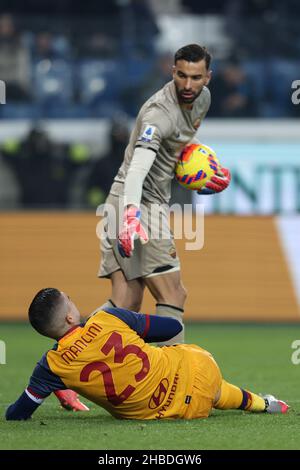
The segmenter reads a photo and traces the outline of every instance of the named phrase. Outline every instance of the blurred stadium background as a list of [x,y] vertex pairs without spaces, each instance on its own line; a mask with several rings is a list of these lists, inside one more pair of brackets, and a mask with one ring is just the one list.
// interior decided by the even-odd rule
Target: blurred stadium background
[[[56,286],[69,293],[86,315],[104,301],[109,292],[109,283],[96,277],[99,261],[96,208],[104,199],[122,159],[131,126],[141,104],[169,80],[174,52],[183,45],[194,42],[207,46],[213,55],[212,106],[198,135],[199,140],[214,148],[223,164],[231,169],[233,176],[231,187],[221,196],[193,199],[194,206],[199,202],[205,204],[205,247],[197,252],[184,250],[184,241],[177,243],[182,260],[183,278],[189,294],[185,317],[195,320],[234,321],[298,322],[300,318],[300,105],[292,102],[293,82],[300,79],[300,3],[296,0],[246,0],[211,0],[208,4],[194,0],[117,0],[84,2],[64,0],[28,0],[25,5],[16,0],[2,0],[0,8],[0,79],[6,83],[6,104],[0,104],[0,319],[26,319],[27,306],[37,290],[47,286]],[[192,201],[192,194],[175,184],[172,202],[187,203]],[[143,311],[153,310],[152,300],[147,295]]]

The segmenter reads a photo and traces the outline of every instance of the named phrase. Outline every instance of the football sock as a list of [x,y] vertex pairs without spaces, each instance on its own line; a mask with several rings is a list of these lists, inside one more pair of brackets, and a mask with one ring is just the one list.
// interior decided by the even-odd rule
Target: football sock
[[265,411],[266,409],[266,404],[265,399],[256,394],[255,394],[252,392],[247,391],[248,394],[251,395],[252,400],[248,408],[248,411],[259,412]]
[[100,308],[101,310],[105,309],[105,307],[111,308],[115,308],[117,307],[114,302],[110,299],[108,299]]
[[[184,310],[175,306],[164,304],[157,303],[156,306],[156,314],[160,316],[176,318],[183,326],[183,316]],[[162,346],[168,346],[184,342],[184,325],[182,331],[171,339],[167,341],[158,343],[157,346],[161,347]]]
[[87,320],[97,313],[100,310],[102,310],[106,308],[116,308],[116,306],[112,300],[110,299],[108,299],[106,303],[99,307],[95,310],[88,316],[86,320]]
[[221,394],[219,399],[214,406],[214,408],[226,410],[227,409],[242,409],[242,410],[258,412],[264,411],[266,406],[265,401],[263,398],[251,392],[242,389],[223,380],[221,387]]
[[237,409],[241,406],[243,399],[243,395],[242,390],[234,385],[228,383],[224,380],[222,380],[221,388],[221,392],[219,400],[215,403],[214,408],[226,410],[227,409]]

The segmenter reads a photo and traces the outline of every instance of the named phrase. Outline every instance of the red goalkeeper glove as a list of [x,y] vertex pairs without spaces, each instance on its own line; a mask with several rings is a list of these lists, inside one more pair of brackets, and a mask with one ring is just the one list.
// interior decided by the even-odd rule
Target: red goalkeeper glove
[[123,220],[123,226],[121,231],[118,237],[118,248],[119,252],[122,257],[131,257],[134,247],[134,239],[140,239],[141,243],[144,244],[148,242],[148,236],[145,230],[142,226],[140,222],[141,212],[137,207],[131,206],[125,210]]
[[211,180],[206,183],[205,187],[198,191],[199,196],[200,195],[206,195],[218,193],[224,190],[229,186],[231,179],[231,175],[229,170],[225,168],[221,168],[221,169],[223,176],[219,175],[216,175],[211,178]]

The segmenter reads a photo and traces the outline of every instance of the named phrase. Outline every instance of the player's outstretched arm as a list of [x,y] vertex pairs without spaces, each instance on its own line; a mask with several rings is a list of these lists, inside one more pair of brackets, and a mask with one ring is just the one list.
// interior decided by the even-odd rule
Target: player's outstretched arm
[[104,310],[120,319],[138,334],[146,342],[159,342],[168,340],[172,338],[182,331],[183,325],[177,320],[170,317],[162,317],[155,315],[150,315],[133,312],[129,310],[118,308],[105,308]]
[[46,355],[44,355],[35,368],[30,378],[29,385],[15,403],[11,404],[6,411],[6,420],[28,420],[34,412],[52,392],[58,389],[66,389],[60,378],[51,372],[46,359]]
[[5,416],[6,420],[26,420],[30,419],[35,410],[38,408],[43,401],[43,399],[39,399],[35,397],[26,389],[18,399],[18,400],[9,406],[6,411]]
[[6,420],[25,420],[30,418],[33,413],[44,400],[47,397],[52,393],[55,393],[61,404],[64,408],[79,411],[88,411],[88,407],[81,403],[76,392],[73,391],[66,388],[60,377],[53,373],[49,368],[46,355],[44,355],[35,368],[30,379],[29,384],[27,388],[15,403],[9,406],[6,412]]
[[131,257],[134,247],[134,240],[139,239],[143,244],[148,242],[148,236],[140,221],[141,215],[140,205],[142,194],[143,183],[156,157],[156,152],[152,150],[143,148],[137,147],[134,152],[126,178],[124,186],[124,202],[125,206],[124,210],[123,223],[118,238],[118,249],[122,257]]

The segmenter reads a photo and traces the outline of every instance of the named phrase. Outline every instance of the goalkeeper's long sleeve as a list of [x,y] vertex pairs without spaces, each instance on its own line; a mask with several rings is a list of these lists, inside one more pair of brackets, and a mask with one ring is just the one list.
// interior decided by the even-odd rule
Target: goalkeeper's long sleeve
[[134,152],[132,160],[125,180],[124,189],[124,205],[133,205],[139,207],[141,202],[142,194],[143,183],[156,157],[156,152],[150,149],[148,149],[137,147]]

